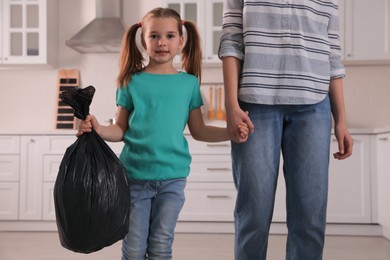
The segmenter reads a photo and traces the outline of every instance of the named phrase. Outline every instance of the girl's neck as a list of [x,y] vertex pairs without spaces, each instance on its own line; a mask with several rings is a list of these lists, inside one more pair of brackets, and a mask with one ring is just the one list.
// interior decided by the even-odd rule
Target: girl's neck
[[179,72],[172,66],[154,66],[150,64],[149,64],[145,67],[144,71],[148,73],[155,74],[176,74]]

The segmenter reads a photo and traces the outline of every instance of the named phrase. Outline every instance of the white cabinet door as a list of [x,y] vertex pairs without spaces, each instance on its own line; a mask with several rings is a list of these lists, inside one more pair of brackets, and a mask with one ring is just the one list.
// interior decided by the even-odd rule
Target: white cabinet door
[[0,182],[0,220],[17,220],[18,218],[18,211],[19,187],[17,182]]
[[20,199],[19,218],[22,220],[40,220],[42,217],[42,190],[43,168],[42,159],[45,147],[48,147],[48,138],[41,136],[21,136],[21,164],[20,187]]
[[[167,7],[176,10],[181,15],[182,19],[194,22],[198,27],[202,43],[203,57],[204,62],[209,63],[221,62],[218,58],[218,49],[220,37],[222,33],[223,0],[166,0]],[[181,60],[175,59],[175,63]]]
[[382,134],[377,136],[377,149],[378,181],[377,179],[378,187],[378,220],[379,224],[383,227],[383,233],[386,238],[390,239],[390,205],[389,201],[390,195],[390,133],[386,134]]
[[11,182],[11,181],[15,182],[19,182],[20,162],[20,137],[18,136],[1,135],[0,138],[0,181]]
[[329,169],[329,184],[328,207],[327,219],[329,223],[371,223],[371,187],[370,158],[370,135],[352,135],[354,142],[353,149],[353,153],[351,157],[344,160],[334,160],[332,154],[338,151],[338,144],[335,137],[332,137],[330,162]]
[[59,165],[66,150],[75,140],[76,136],[22,136],[21,143],[21,165],[20,188],[20,220],[40,220],[44,217],[50,216],[52,207],[52,202],[48,196],[52,196],[52,194],[48,188],[55,180]]
[[19,154],[17,155],[1,155],[0,153],[0,182],[3,181],[18,181],[19,179],[20,165]]
[[43,199],[42,218],[44,220],[56,220],[55,211],[54,194],[53,196],[54,188],[54,182],[46,182],[44,183],[43,184]]
[[[327,223],[371,223],[371,190],[370,186],[371,182],[370,177],[370,135],[353,135],[354,143],[354,147],[353,154],[350,158],[340,161],[333,159],[332,154],[336,152],[338,145],[336,139],[332,136],[329,170],[328,205],[327,216]],[[284,179],[282,170],[280,170],[276,195],[273,222],[286,222],[286,193]],[[281,158],[281,168],[283,163]]]
[[19,194],[19,184],[20,162],[20,136],[4,135],[0,135],[0,220],[18,220]]
[[344,0],[345,8],[345,61],[374,60],[385,60],[390,59],[390,25],[389,21],[390,17],[390,0]]
[[220,62],[218,55],[218,51],[221,35],[222,37],[222,27],[223,5],[223,1],[219,0],[205,0],[205,8],[206,8],[204,12],[205,16],[204,37],[204,58],[206,62]]
[[1,17],[3,26],[2,31],[2,64],[43,64],[47,62],[47,11],[46,0],[13,1],[9,0],[2,0],[3,4],[2,13]]

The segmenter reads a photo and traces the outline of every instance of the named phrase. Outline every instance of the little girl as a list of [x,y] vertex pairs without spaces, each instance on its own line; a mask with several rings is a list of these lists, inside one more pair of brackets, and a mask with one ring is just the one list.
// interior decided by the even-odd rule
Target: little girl
[[[155,8],[145,15],[141,22],[130,27],[124,38],[120,58],[120,70],[117,80],[117,116],[115,125],[106,126],[100,125],[95,117],[91,115],[80,123],[78,136],[85,132],[90,132],[92,128],[105,140],[115,142],[124,141],[124,146],[119,158],[126,169],[129,181],[131,202],[129,232],[122,242],[122,259],[156,259],[160,260],[172,258],[172,246],[177,219],[184,203],[184,190],[189,172],[191,159],[186,139],[183,134],[186,123],[193,138],[201,141],[214,142],[230,140],[227,129],[205,125],[200,108],[203,104],[200,91],[201,61],[202,57],[199,36],[194,24],[188,21],[182,21],[177,11],[165,8]],[[149,57],[149,62],[145,67],[142,54],[136,46],[136,34],[138,29],[142,29],[141,42]],[[181,49],[183,68],[186,72],[178,71],[173,67],[173,59]],[[237,130],[241,142],[246,141],[248,136],[248,126],[242,123]],[[183,25],[187,31],[187,38],[184,45]]]

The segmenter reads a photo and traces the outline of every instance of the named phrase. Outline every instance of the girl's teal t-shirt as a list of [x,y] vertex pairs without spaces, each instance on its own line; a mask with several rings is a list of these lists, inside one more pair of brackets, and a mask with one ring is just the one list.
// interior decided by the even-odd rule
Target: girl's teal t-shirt
[[124,136],[124,146],[119,158],[126,169],[129,180],[163,180],[187,177],[190,170],[191,157],[186,139],[183,134],[190,111],[203,105],[198,79],[192,75],[182,72],[175,74],[153,74],[142,72],[133,75],[127,87],[122,87],[118,89],[116,94],[117,106],[122,106],[130,112],[129,121],[129,127]]

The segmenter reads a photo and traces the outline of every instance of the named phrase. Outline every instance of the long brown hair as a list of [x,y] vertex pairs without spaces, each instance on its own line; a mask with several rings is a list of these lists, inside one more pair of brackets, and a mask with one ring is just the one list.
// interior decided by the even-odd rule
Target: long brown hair
[[183,26],[185,27],[187,39],[184,46],[181,51],[182,67],[186,72],[199,78],[199,83],[201,78],[201,70],[202,54],[199,34],[196,25],[189,21],[182,21],[179,14],[175,10],[168,8],[155,8],[145,15],[140,23],[132,25],[125,34],[122,41],[122,45],[119,60],[119,74],[117,78],[117,87],[127,86],[133,74],[140,72],[145,68],[143,55],[137,47],[136,40],[137,31],[145,22],[147,20],[151,18],[174,18],[177,22],[179,35],[183,37]]

